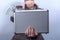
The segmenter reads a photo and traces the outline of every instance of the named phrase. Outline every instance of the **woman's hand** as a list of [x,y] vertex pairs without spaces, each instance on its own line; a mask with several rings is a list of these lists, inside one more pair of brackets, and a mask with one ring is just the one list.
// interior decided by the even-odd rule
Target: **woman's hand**
[[27,35],[29,37],[34,37],[38,35],[37,31],[36,33],[35,30],[32,26],[28,26],[27,30],[25,31],[25,35]]

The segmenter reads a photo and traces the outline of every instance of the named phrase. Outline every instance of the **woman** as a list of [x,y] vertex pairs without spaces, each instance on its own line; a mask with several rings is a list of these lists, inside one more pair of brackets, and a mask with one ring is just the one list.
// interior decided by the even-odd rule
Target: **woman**
[[[14,38],[13,36],[12,40],[30,40],[28,39],[35,40],[44,40],[41,34],[39,34],[36,32],[35,31],[35,30],[30,24],[25,32],[25,34],[21,33],[15,33]],[[24,0],[25,4],[24,9],[27,10],[32,10],[36,9],[40,9],[42,8],[38,8],[38,7],[34,2],[34,0]],[[14,19],[12,16],[11,19],[12,22],[14,22],[14,20],[12,21],[12,19]]]

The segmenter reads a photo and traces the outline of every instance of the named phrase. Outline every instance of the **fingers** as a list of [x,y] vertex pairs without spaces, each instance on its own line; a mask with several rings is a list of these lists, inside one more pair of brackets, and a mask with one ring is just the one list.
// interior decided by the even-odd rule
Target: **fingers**
[[28,27],[25,32],[25,35],[28,35]]
[[31,36],[31,31],[32,29],[30,25],[25,32],[25,35]]
[[32,27],[31,26],[28,30],[28,35],[29,37],[35,35],[33,34],[34,32]]
[[36,37],[38,34],[36,31],[35,33]]
[[25,32],[25,35],[29,36],[27,37],[32,37],[38,35],[37,31],[36,33],[33,27],[31,26],[29,26]]

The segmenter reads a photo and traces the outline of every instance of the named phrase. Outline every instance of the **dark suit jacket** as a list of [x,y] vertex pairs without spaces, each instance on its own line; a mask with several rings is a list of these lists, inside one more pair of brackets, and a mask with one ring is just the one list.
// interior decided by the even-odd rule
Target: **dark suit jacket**
[[44,40],[44,39],[40,33],[38,36],[31,38],[27,37],[24,33],[17,33],[16,35],[16,32],[12,39],[13,40],[31,40],[29,39],[36,40]]

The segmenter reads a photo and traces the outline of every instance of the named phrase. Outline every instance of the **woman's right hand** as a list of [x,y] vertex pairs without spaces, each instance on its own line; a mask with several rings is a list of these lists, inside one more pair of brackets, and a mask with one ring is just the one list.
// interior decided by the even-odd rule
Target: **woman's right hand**
[[34,37],[38,35],[37,31],[36,33],[35,30],[32,26],[28,26],[27,30],[25,31],[25,35],[27,35],[29,37]]

